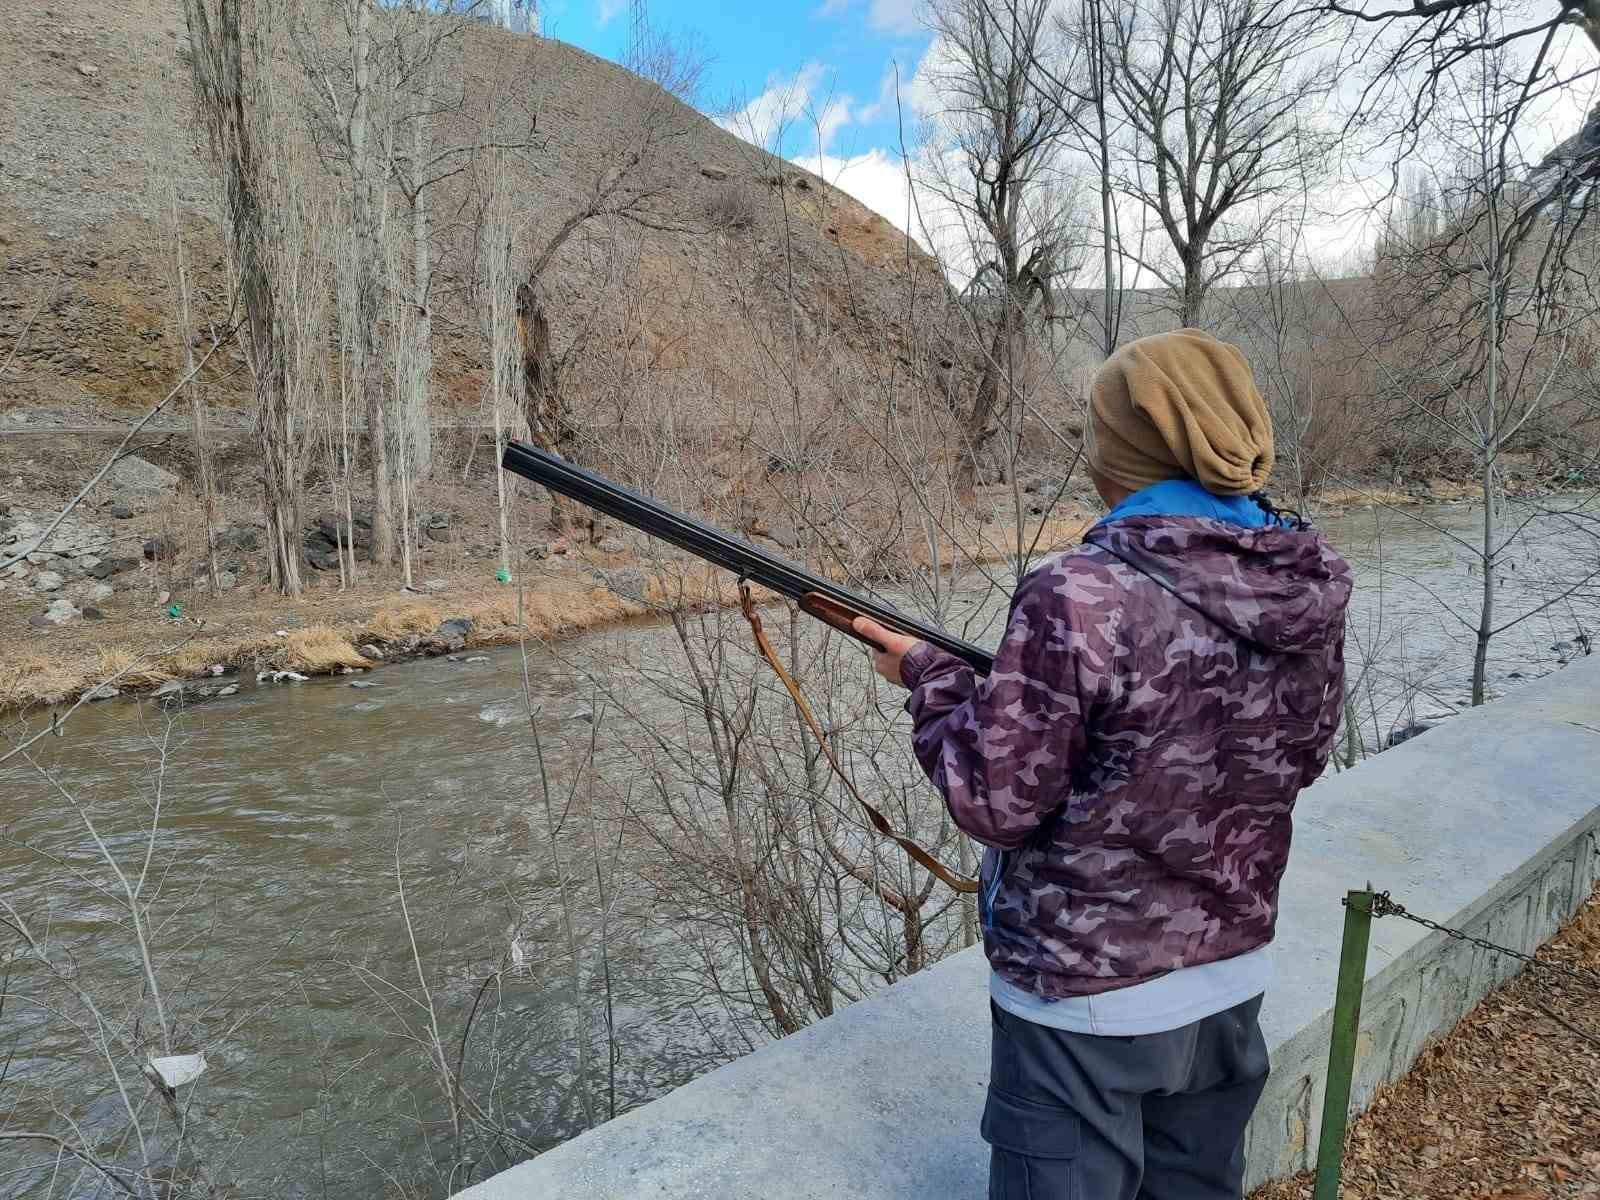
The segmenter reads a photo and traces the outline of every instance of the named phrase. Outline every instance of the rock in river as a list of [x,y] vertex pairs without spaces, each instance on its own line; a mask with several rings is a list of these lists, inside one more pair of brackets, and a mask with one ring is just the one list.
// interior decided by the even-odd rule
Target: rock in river
[[434,640],[452,652],[459,651],[464,648],[466,636],[470,634],[473,628],[473,623],[470,618],[461,617],[447,620],[441,623],[434,634]]

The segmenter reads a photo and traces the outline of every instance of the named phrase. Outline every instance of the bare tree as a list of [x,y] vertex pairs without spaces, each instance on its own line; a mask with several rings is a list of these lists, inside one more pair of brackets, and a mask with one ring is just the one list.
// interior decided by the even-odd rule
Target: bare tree
[[[495,442],[495,460],[498,464],[508,439],[527,428],[521,411],[522,365],[518,351],[518,296],[514,290],[512,265],[516,236],[513,189],[502,151],[491,151],[481,169],[486,199],[479,227],[478,255],[480,278],[479,308],[485,349],[490,364],[487,402],[491,412]],[[509,575],[512,569],[510,518],[515,482],[502,470],[495,471],[500,569]]]
[[284,347],[271,264],[277,223],[264,139],[272,138],[272,93],[268,77],[274,23],[280,16],[268,0],[183,0],[191,47],[190,58],[198,109],[209,134],[212,157],[221,176],[230,264],[249,331],[248,356],[253,376],[262,468],[267,549],[271,583],[284,594],[297,595],[301,589],[299,558],[300,444],[304,431],[297,427],[286,384]]
[[1111,18],[1100,25],[1110,39],[1115,61],[1107,73],[1109,93],[1126,128],[1121,191],[1141,205],[1163,236],[1169,254],[1139,254],[1136,262],[1172,291],[1182,325],[1198,325],[1209,290],[1245,268],[1287,211],[1302,206],[1304,194],[1323,174],[1335,139],[1316,124],[1315,105],[1333,81],[1330,61],[1315,54],[1308,42],[1309,27],[1286,0],[1201,0],[1196,4],[1112,0]]
[[[518,73],[507,73],[503,85],[491,86],[487,111],[465,121],[467,93],[464,36],[470,20],[484,9],[487,0],[405,0],[391,13],[387,31],[395,72],[394,82],[397,131],[390,162],[394,182],[410,215],[411,273],[404,287],[414,315],[413,339],[418,360],[417,386],[401,394],[394,421],[408,447],[404,469],[414,484],[429,478],[433,456],[429,398],[433,369],[434,276],[438,251],[434,227],[435,194],[468,169],[475,155],[495,150],[524,149],[533,145],[537,117],[522,106],[522,89],[512,85]],[[455,136],[454,127],[463,123],[473,126],[468,137]]]
[[[1526,168],[1516,161],[1512,134],[1525,73],[1507,50],[1482,54],[1441,83],[1455,93],[1451,105],[1433,108],[1426,132],[1450,165],[1439,167],[1435,188],[1445,211],[1444,220],[1394,222],[1381,244],[1379,301],[1383,306],[1367,351],[1383,382],[1412,421],[1428,432],[1439,455],[1466,454],[1475,475],[1482,517],[1476,541],[1445,535],[1472,559],[1480,590],[1475,613],[1441,602],[1451,619],[1471,632],[1473,642],[1472,701],[1485,701],[1489,650],[1493,638],[1588,587],[1600,572],[1592,522],[1559,506],[1513,502],[1505,474],[1511,455],[1528,447],[1580,467],[1592,460],[1560,434],[1591,401],[1586,389],[1574,384],[1573,358],[1585,352],[1600,308],[1592,283],[1599,261],[1594,237],[1574,239],[1561,210],[1544,208],[1544,195],[1525,186]],[[1592,551],[1572,555],[1570,574],[1536,581],[1537,599],[1506,612],[1505,591],[1521,537],[1535,522],[1558,521]],[[1502,20],[1483,7],[1469,13],[1479,39],[1488,43],[1506,31]],[[1542,427],[1541,418],[1556,412],[1555,430]]]
[[629,0],[629,36],[622,62],[630,71],[661,86],[666,92],[687,104],[696,105],[711,56],[697,37],[671,34],[654,23],[650,15],[647,0]]
[[380,320],[382,249],[382,186],[390,171],[383,152],[383,132],[374,128],[374,94],[379,86],[372,73],[374,0],[343,0],[342,6],[350,39],[352,87],[347,110],[330,87],[328,95],[345,138],[351,191],[350,216],[354,238],[356,324],[354,345],[355,375],[365,415],[371,471],[373,560],[381,565],[391,562],[395,551],[393,471],[383,372]]
[[[687,133],[699,117],[665,90],[647,93],[604,156],[604,164],[593,176],[580,203],[560,218],[552,231],[543,219],[530,222],[538,231],[529,243],[527,270],[515,293],[518,335],[521,352],[525,418],[531,437],[545,447],[571,454],[580,426],[567,404],[561,381],[566,364],[578,342],[574,337],[565,353],[558,353],[548,306],[547,275],[573,237],[595,225],[632,225],[666,231],[687,228],[669,207],[669,186],[662,172],[675,143]],[[558,529],[566,527],[565,510],[559,499],[552,497],[551,524]]]
[[961,216],[964,247],[972,251],[970,292],[976,318],[987,331],[971,406],[964,416],[965,452],[962,483],[968,490],[975,480],[980,453],[1014,403],[1032,326],[1057,316],[1056,282],[1072,266],[1076,248],[1070,223],[1072,190],[1065,159],[1082,101],[1064,81],[1075,69],[1061,58],[1068,48],[1046,0],[941,0],[930,8],[930,21],[940,48],[929,76],[940,109],[930,120],[931,163],[924,184]]

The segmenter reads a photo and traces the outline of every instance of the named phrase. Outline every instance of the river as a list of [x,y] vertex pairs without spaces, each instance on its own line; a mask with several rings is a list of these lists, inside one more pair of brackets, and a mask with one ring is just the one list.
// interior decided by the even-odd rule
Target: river
[[[240,1180],[245,1195],[371,1195],[403,1185],[441,1194],[465,1180],[436,1163],[450,1132],[440,1075],[452,1067],[467,1013],[477,1012],[467,1053],[469,1087],[523,1155],[682,1082],[760,1041],[759,1027],[707,999],[705,931],[674,924],[640,880],[659,864],[659,848],[628,834],[622,806],[590,803],[595,788],[617,798],[640,782],[639,732],[613,715],[619,703],[666,730],[677,717],[665,687],[634,685],[619,669],[682,676],[670,627],[639,624],[529,651],[526,673],[553,803],[547,815],[523,694],[523,658],[517,648],[385,668],[355,690],[345,678],[252,688],[168,718],[154,704],[106,703],[80,710],[64,736],[39,743],[39,762],[84,811],[150,905],[152,958],[174,1051],[205,1050],[207,1072],[182,1092],[206,1143],[212,1177]],[[1468,700],[1471,638],[1447,607],[1475,620],[1479,579],[1466,544],[1477,542],[1479,510],[1463,505],[1416,511],[1354,510],[1325,524],[1359,574],[1348,646],[1363,742],[1373,748],[1398,727],[1442,717]],[[134,1004],[144,977],[116,889],[78,811],[36,772],[14,761],[0,768],[0,879],[6,906],[27,918],[73,986],[94,997],[115,1032],[154,1040],[152,1004]],[[91,1131],[128,1126],[111,1073],[95,1056],[82,1005],[44,984],[37,964],[12,952],[9,996],[0,1017],[0,1110],[14,1127],[62,1127],[61,1112]],[[1489,683],[1496,694],[1555,668],[1600,621],[1600,589],[1590,586],[1501,634],[1492,645]],[[1594,543],[1547,519],[1528,528],[1501,574],[1506,619],[1548,603],[1562,584],[1600,564]],[[93,1178],[12,1141],[0,1159],[0,1193],[92,1195]],[[992,644],[1001,596],[971,607],[972,637]],[[579,1023],[589,1030],[588,1088],[575,1088]],[[556,885],[557,857],[570,878],[571,929]],[[150,1105],[140,1115],[153,1143],[168,1135]],[[607,972],[615,1052],[603,1037]],[[474,1178],[501,1163],[485,1145]],[[117,1023],[135,1008],[144,1015],[138,1032]],[[427,1043],[437,1022],[444,1063]],[[688,720],[681,737],[705,736]]]

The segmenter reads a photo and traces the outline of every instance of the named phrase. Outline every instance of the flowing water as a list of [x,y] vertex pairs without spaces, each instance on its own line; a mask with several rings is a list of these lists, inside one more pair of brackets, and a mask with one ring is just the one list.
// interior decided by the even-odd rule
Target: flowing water
[[[711,1006],[685,931],[660,919],[634,872],[650,862],[650,847],[620,845],[615,824],[579,819],[596,779],[624,788],[637,764],[595,695],[592,671],[669,729],[671,700],[598,664],[619,655],[672,677],[681,661],[669,627],[632,626],[529,652],[527,684],[539,721],[544,769],[555,793],[547,816],[516,649],[386,668],[362,691],[342,679],[250,688],[167,719],[155,706],[117,702],[81,709],[64,736],[39,743],[39,762],[90,816],[108,848],[154,906],[153,953],[174,1050],[205,1049],[207,1074],[185,1089],[193,1116],[231,1148],[211,1169],[265,1196],[379,1194],[386,1174],[426,1181],[427,1150],[442,1138],[439,1065],[424,1043],[433,1004],[449,1057],[474,1006],[472,1087],[494,1097],[504,1121],[527,1146],[548,1146],[617,1107],[632,1105],[750,1047],[748,1028]],[[1446,714],[1467,700],[1472,638],[1450,609],[1475,621],[1480,582],[1466,545],[1481,538],[1479,510],[1459,505],[1408,515],[1364,509],[1325,523],[1359,574],[1349,650],[1364,741],[1376,745],[1396,727]],[[0,769],[0,899],[24,917],[114,1022],[142,986],[133,936],[79,809],[15,758]],[[49,1123],[58,1108],[89,1129],[125,1126],[113,1081],[83,1032],[46,1007],[24,956],[10,955],[15,994],[0,1012],[0,1128]],[[1558,666],[1579,632],[1600,627],[1600,590],[1591,585],[1498,636],[1489,659],[1496,693]],[[1501,573],[1505,617],[1534,610],[1600,561],[1595,545],[1554,520],[1530,526]],[[616,1037],[614,1083],[603,1036],[594,1042],[600,1088],[574,1088],[576,1020],[600,1012],[596,943],[603,912]],[[47,1153],[0,1141],[0,1194],[90,1194],[65,1167],[52,1185]],[[552,846],[586,890],[570,931],[562,917]],[[996,597],[973,609],[969,636],[993,644]],[[584,1007],[574,1004],[571,945],[582,955]]]

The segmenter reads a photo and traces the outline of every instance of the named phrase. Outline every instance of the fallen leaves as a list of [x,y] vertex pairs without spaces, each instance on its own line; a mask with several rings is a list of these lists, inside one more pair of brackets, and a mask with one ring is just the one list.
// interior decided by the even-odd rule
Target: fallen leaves
[[[1485,998],[1450,1034],[1427,1049],[1406,1077],[1384,1089],[1348,1132],[1340,1200],[1600,1200],[1600,991],[1576,981],[1527,970]],[[1598,888],[1567,926],[1540,950],[1539,958],[1600,970],[1600,892]],[[1310,1200],[1311,1176],[1302,1175],[1258,1188],[1250,1200]]]

